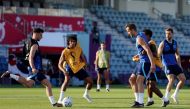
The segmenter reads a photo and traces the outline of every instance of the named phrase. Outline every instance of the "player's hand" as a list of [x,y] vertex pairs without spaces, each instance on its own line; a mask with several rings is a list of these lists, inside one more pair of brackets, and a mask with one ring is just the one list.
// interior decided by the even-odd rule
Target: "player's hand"
[[40,71],[36,69],[37,68],[32,68],[32,73],[38,73]]
[[132,60],[135,62],[139,61],[139,55],[134,55],[136,56],[133,56]]
[[98,67],[95,67],[95,71],[98,72],[99,72],[98,69]]
[[151,73],[154,73],[156,70],[156,66],[155,65],[151,65],[150,70]]
[[145,50],[144,51],[143,49],[142,54],[147,54]]
[[69,72],[64,72],[65,77],[66,76],[69,76]]

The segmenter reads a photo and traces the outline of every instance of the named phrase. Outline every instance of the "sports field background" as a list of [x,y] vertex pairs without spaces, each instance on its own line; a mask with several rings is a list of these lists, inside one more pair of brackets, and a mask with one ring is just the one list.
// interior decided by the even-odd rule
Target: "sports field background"
[[[83,100],[82,95],[84,91],[84,87],[69,87],[66,93],[66,96],[71,96],[73,100],[73,104],[72,109],[125,109],[130,108],[134,100],[134,97],[132,92],[130,88],[124,85],[120,86],[112,86],[111,91],[112,92],[106,92],[104,88],[101,89],[101,92],[96,92],[94,87],[91,91],[90,95],[91,95],[93,99],[93,103],[88,103],[84,98]],[[50,104],[48,99],[45,93],[45,89],[40,87],[40,88],[34,87],[36,88],[24,88],[21,86],[13,88],[14,87],[0,87],[0,109],[51,109],[53,108]],[[180,101],[180,104],[174,104],[171,98],[170,102],[171,101],[170,105],[167,106],[166,109],[189,109],[190,107],[190,92],[189,88],[184,88],[184,89],[180,91],[179,97]],[[158,109],[163,107],[160,107],[162,102],[161,101],[158,97],[154,95],[154,99],[155,103],[153,106],[147,107],[145,105],[145,108],[154,109]],[[56,99],[57,100],[58,100],[59,94],[59,88],[53,88],[53,92]],[[145,104],[147,100],[147,94],[145,94]],[[162,87],[162,92],[166,92],[165,91]],[[64,108],[66,107],[62,107],[60,108]],[[174,91],[173,89],[172,92]]]

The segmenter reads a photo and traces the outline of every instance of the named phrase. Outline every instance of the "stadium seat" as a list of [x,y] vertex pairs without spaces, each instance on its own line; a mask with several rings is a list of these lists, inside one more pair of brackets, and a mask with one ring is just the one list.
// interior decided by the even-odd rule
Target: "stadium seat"
[[26,1],[23,1],[23,7],[30,7],[30,2]]
[[8,7],[12,6],[11,5],[10,1],[1,1],[3,2],[3,6]]

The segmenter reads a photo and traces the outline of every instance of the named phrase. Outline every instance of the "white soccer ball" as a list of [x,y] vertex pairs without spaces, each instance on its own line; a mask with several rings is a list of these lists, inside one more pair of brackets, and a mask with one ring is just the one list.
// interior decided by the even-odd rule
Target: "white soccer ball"
[[62,105],[65,107],[72,107],[72,98],[70,97],[65,97],[62,102]]

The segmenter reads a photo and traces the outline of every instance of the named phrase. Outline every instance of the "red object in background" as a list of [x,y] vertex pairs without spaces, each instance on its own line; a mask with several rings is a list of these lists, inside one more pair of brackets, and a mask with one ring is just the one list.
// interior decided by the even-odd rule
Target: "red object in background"
[[[61,54],[61,53],[64,48],[65,47],[54,47],[40,46],[40,50],[43,56],[43,54],[49,54],[51,55],[52,54]],[[21,54],[23,52],[22,49],[23,51],[23,46],[11,46],[13,47],[9,47],[9,53],[17,54]]]
[[[45,31],[52,31],[50,32],[57,31],[63,32],[76,31],[84,31],[84,18],[82,17],[66,17],[48,16],[42,16],[24,15],[8,14],[4,14],[3,16],[6,22],[0,22],[0,43],[3,44],[8,44],[13,45],[20,44],[18,43],[27,37],[26,34],[30,33],[33,28],[39,27],[45,29]],[[2,21],[2,19],[0,19],[0,21]]]
[[26,38],[26,37],[23,33],[8,22],[0,22],[0,32],[1,30],[0,35],[0,44],[18,44],[19,42],[20,41]]

